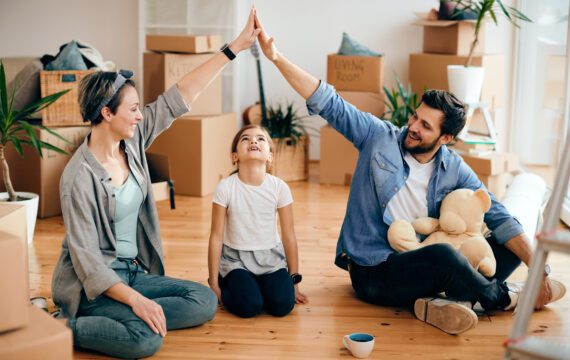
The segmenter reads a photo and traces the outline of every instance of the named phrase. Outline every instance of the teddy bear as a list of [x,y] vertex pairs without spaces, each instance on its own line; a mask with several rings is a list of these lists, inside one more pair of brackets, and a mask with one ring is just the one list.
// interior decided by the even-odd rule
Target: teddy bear
[[[496,262],[492,249],[482,233],[484,214],[491,208],[491,200],[486,190],[480,189],[475,191],[468,189],[458,189],[449,193],[443,200],[441,204],[439,220],[428,217],[416,219],[411,223],[404,220],[395,220],[390,226],[388,232],[388,240],[391,247],[398,252],[414,250],[431,244],[442,243],[448,243],[465,256],[471,265],[482,274],[487,277],[494,276],[496,269]],[[419,242],[416,234],[426,235],[424,242]]]

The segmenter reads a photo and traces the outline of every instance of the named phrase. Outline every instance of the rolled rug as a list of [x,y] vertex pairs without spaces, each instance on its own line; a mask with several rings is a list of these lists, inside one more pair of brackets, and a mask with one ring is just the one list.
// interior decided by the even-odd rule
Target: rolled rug
[[534,246],[536,232],[541,219],[546,197],[547,189],[545,181],[537,175],[530,173],[524,173],[519,175],[515,176],[511,184],[508,188],[501,202],[514,217],[516,217],[523,227],[525,232],[531,240]]

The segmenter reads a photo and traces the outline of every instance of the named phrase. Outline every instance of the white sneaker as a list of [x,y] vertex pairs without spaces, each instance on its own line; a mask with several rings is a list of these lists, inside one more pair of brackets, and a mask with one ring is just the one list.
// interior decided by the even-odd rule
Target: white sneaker
[[510,298],[510,304],[503,309],[503,310],[507,311],[511,310],[515,310],[516,306],[517,306],[520,295],[521,292],[524,286],[525,282],[514,282],[512,283],[506,283],[508,290],[508,294]]
[[552,298],[550,302],[548,303],[551,303],[561,299],[564,296],[566,292],[566,288],[564,284],[559,281],[553,279],[549,277],[548,279],[550,284],[552,294]]
[[476,314],[470,307],[466,306],[461,303],[445,299],[435,298],[420,298],[415,301],[414,308],[415,315],[418,319],[436,327],[449,334],[460,334],[473,328],[477,325],[478,319]]

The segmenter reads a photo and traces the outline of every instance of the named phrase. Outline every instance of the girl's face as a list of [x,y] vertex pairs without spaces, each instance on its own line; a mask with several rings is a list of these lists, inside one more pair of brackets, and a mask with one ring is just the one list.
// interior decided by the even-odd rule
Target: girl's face
[[120,105],[118,106],[115,114],[110,114],[110,128],[116,138],[121,139],[127,139],[133,137],[138,123],[139,123],[142,118],[142,114],[139,108],[139,98],[136,89],[131,86],[126,86],[123,90],[122,99]]
[[235,163],[258,162],[264,164],[269,164],[272,160],[272,155],[268,139],[266,134],[262,129],[256,128],[251,128],[244,131],[239,138],[237,145],[237,152],[232,153],[232,161]]

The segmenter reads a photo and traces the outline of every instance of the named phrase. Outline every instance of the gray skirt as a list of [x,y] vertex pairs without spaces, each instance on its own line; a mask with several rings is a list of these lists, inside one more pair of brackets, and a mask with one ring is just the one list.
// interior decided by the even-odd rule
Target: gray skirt
[[233,270],[238,269],[246,270],[257,276],[274,272],[283,268],[287,268],[286,258],[283,246],[280,241],[278,245],[271,249],[250,251],[234,249],[224,244],[222,250],[219,269],[220,276],[224,277]]

